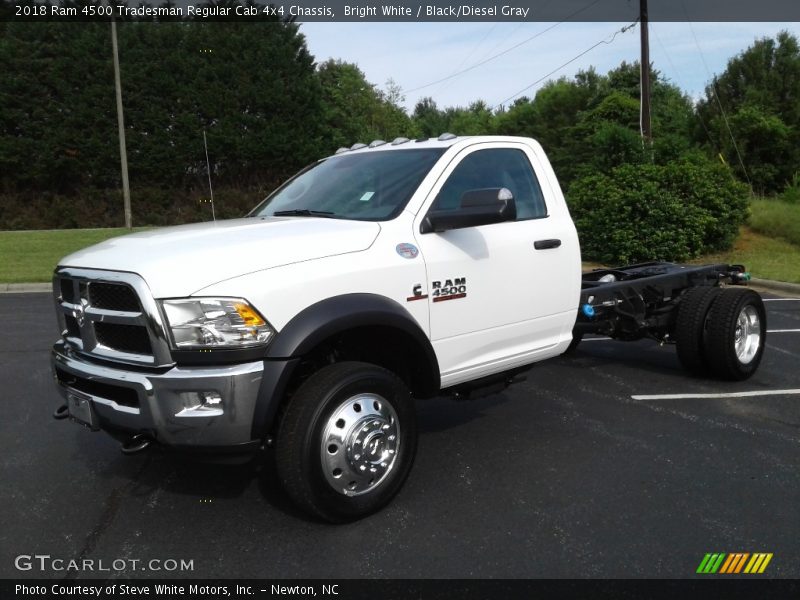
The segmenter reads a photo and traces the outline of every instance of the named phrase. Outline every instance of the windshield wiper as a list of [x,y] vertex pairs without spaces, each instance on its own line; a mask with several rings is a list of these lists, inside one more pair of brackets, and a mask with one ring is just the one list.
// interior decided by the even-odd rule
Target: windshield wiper
[[308,216],[315,217],[330,217],[335,215],[335,213],[327,211],[321,211],[306,209],[293,209],[289,210],[274,211],[273,216],[297,216],[304,217]]

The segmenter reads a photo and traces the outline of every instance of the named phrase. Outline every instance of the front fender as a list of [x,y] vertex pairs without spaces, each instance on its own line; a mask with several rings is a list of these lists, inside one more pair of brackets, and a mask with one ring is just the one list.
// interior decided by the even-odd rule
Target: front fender
[[428,387],[432,393],[440,387],[440,374],[438,360],[428,337],[407,310],[396,302],[383,296],[365,293],[352,293],[325,299],[306,308],[292,318],[269,345],[266,356],[264,376],[254,417],[253,428],[253,438],[262,437],[271,427],[292,376],[302,357],[333,336],[360,327],[379,326],[397,329],[410,337],[422,353],[428,372]]

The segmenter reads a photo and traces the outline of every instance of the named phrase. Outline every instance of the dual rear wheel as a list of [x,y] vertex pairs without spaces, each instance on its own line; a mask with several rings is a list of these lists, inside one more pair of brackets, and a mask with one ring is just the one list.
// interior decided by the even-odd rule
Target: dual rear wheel
[[743,380],[749,378],[757,369],[762,358],[766,340],[766,315],[763,301],[757,292],[743,288],[698,287],[687,290],[679,305],[674,333],[679,360],[686,369],[698,375],[710,375],[727,380]]

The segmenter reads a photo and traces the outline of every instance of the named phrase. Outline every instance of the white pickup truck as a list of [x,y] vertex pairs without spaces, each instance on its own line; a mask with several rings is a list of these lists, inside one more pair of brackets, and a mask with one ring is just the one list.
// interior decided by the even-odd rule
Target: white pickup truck
[[457,137],[446,133],[438,138],[357,144],[309,166],[271,194],[245,218],[154,230],[113,239],[65,257],[54,272],[53,288],[61,335],[52,352],[53,374],[65,403],[54,414],[115,435],[127,454],[155,446],[240,457],[271,447],[285,491],[307,512],[330,521],[350,521],[381,508],[399,491],[411,468],[417,445],[414,401],[444,394],[467,395],[501,390],[534,363],[566,353],[588,332],[627,341],[648,337],[677,344],[679,359],[690,370],[728,379],[745,379],[757,369],[765,346],[766,318],[760,295],[736,286],[749,278],[740,265],[689,267],[658,262],[582,274],[578,237],[556,177],[540,145],[532,139],[507,137]]

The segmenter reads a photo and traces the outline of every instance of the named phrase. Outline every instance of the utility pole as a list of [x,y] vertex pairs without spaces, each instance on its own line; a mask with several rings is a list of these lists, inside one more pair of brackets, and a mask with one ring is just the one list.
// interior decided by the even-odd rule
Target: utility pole
[[121,170],[123,189],[125,226],[128,230],[132,228],[132,221],[126,147],[120,73],[118,53],[117,33],[115,21],[112,16],[111,22],[113,61],[115,84],[117,113],[119,142],[120,148]]
[[650,101],[650,71],[648,21],[648,13],[647,0],[640,0],[640,22],[641,44],[641,57],[640,61],[641,79],[640,121],[641,135],[645,144],[649,146],[652,142],[651,116]]

